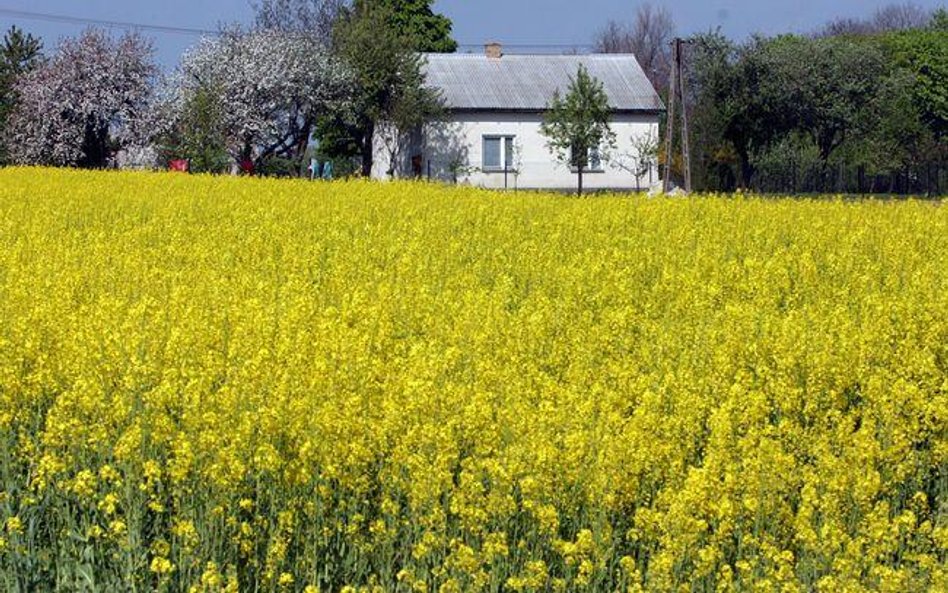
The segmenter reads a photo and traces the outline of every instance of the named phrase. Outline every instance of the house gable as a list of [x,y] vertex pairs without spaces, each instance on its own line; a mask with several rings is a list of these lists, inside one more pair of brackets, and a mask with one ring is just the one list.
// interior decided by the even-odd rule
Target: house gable
[[575,76],[580,65],[584,65],[590,74],[602,83],[612,109],[618,113],[658,113],[663,110],[662,102],[635,58],[629,54],[558,55],[502,55],[495,58],[485,54],[425,54],[425,72],[427,85],[439,90],[449,110],[453,112],[518,112],[537,113],[545,110],[555,91],[567,92],[571,78]]

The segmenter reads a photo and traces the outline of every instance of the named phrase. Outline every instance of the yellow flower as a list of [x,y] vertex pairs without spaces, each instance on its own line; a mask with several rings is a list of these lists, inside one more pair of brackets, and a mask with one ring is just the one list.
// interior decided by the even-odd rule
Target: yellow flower
[[112,535],[117,536],[121,536],[125,534],[127,529],[126,523],[123,520],[117,519],[109,522],[109,530]]
[[19,517],[14,516],[7,519],[6,524],[6,529],[8,533],[14,534],[18,534],[22,533],[23,527],[22,522]]
[[119,501],[118,497],[113,493],[107,493],[97,505],[100,511],[101,511],[108,516],[113,514],[116,512],[116,508]]
[[96,486],[96,479],[95,474],[88,470],[82,470],[77,473],[73,481],[72,489],[73,493],[82,498],[89,498],[93,496]]
[[171,561],[163,557],[157,556],[152,559],[149,568],[151,572],[161,575],[170,573],[175,568]]
[[23,541],[31,526],[67,526],[52,539],[78,535],[105,571],[201,593],[237,592],[242,582],[314,593],[316,578],[335,584],[350,578],[346,593],[376,593],[391,585],[391,565],[401,590],[622,591],[703,589],[760,591],[943,590],[948,539],[942,488],[925,488],[948,459],[945,345],[948,334],[948,209],[936,201],[697,195],[685,200],[609,194],[582,201],[542,193],[510,195],[431,183],[279,180],[7,167],[0,170],[0,431],[7,483],[0,483],[0,560],[13,582],[34,578],[26,564],[7,561],[11,552],[55,559],[48,537]]
[[217,563],[210,561],[206,563],[205,568],[201,576],[201,585],[206,588],[215,589],[221,585],[222,579]]

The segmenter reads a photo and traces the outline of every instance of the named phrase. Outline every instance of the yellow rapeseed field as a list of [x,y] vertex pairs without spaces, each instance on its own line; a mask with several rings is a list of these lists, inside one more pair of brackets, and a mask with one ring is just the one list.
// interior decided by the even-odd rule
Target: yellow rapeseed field
[[502,194],[416,183],[319,183],[175,175],[7,169],[0,173],[0,585],[3,591],[527,592],[616,591],[947,591],[948,581],[948,208],[940,203],[783,199],[713,196],[672,199]]

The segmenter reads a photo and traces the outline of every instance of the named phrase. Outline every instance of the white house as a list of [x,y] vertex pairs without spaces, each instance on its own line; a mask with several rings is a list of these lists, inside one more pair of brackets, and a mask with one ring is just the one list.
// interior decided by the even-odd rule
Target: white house
[[567,189],[576,187],[576,173],[556,160],[539,130],[544,111],[556,90],[565,95],[581,64],[602,83],[614,113],[610,126],[616,135],[617,149],[608,154],[590,156],[590,169],[584,173],[584,186],[589,189],[637,189],[659,180],[653,150],[658,144],[658,119],[664,105],[633,55],[623,54],[563,55],[504,55],[499,44],[487,44],[485,54],[426,54],[426,84],[440,90],[447,107],[446,117],[407,138],[381,131],[376,135],[373,174],[375,178],[419,176],[491,188]]

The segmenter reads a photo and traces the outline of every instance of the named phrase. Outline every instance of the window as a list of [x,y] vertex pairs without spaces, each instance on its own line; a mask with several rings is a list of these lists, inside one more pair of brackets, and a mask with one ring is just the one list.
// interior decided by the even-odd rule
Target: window
[[[595,147],[591,147],[588,151],[586,164],[584,168],[584,172],[603,172],[603,167],[599,146]],[[579,169],[575,164],[571,164],[571,169],[574,173]],[[576,163],[573,157],[572,148],[570,154],[570,159],[571,163]]]
[[600,155],[600,150],[598,146],[590,148],[588,155],[588,160],[587,162],[589,170],[598,171],[602,170],[602,165]]
[[494,171],[513,170],[514,164],[514,136],[496,136],[483,136],[483,153],[482,160],[483,170],[488,171]]

